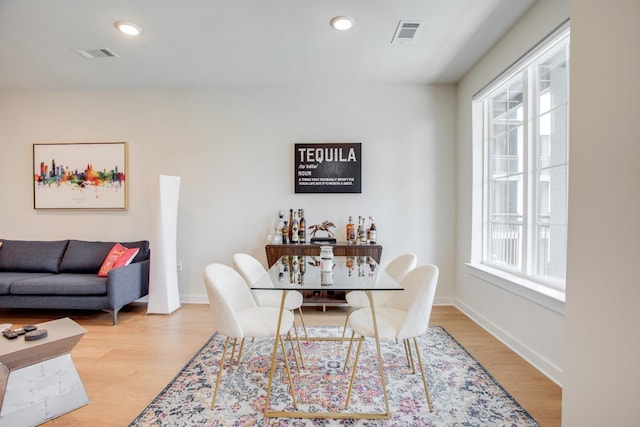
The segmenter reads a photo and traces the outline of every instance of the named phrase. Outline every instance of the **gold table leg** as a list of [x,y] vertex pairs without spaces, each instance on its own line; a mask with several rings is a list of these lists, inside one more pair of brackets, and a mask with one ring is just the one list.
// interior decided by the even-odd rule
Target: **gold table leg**
[[[280,335],[282,316],[284,308],[287,291],[283,289],[276,331],[276,336],[274,342],[274,347],[272,355],[266,398],[265,403],[265,409],[264,413],[265,417],[269,417],[269,409],[270,397],[275,368],[276,359],[277,357],[278,343]],[[290,374],[289,372],[289,381],[295,410],[297,408],[297,404]],[[288,371],[288,361],[284,360]],[[283,352],[285,352],[284,345],[283,347]]]
[[[380,374],[381,379],[386,411],[387,417],[390,417],[390,409],[388,400],[388,396],[386,388],[386,380],[382,356],[380,343],[377,322],[375,311],[375,305],[372,291],[366,291],[369,300],[372,314],[372,318],[374,330],[375,339],[377,351]],[[355,370],[355,364],[354,367]]]

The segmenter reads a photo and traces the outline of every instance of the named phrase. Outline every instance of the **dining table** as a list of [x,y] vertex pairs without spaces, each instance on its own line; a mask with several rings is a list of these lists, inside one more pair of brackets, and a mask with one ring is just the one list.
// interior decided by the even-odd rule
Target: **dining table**
[[[372,257],[335,256],[328,259],[322,259],[318,256],[284,256],[279,258],[251,288],[257,290],[271,289],[282,293],[276,336],[280,335],[282,314],[285,308],[285,300],[288,291],[311,291],[315,292],[332,291],[362,291],[367,294],[371,309],[379,373],[384,401],[384,408],[378,412],[360,412],[348,410],[346,402],[344,410],[339,412],[329,411],[299,411],[296,399],[295,389],[291,389],[294,410],[271,410],[270,399],[278,352],[278,340],[274,340],[274,345],[271,359],[264,414],[268,418],[319,418],[362,419],[390,419],[390,413],[384,368],[375,313],[374,293],[381,291],[403,291],[402,285],[385,272]],[[343,341],[343,336],[328,337],[316,337],[310,335],[307,340],[322,340]],[[350,395],[353,381],[352,376],[347,396]]]

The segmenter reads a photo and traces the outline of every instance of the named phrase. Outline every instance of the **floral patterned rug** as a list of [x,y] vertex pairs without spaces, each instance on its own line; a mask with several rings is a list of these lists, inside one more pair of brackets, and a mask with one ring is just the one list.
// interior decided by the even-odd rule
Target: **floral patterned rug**
[[[210,409],[224,338],[216,333],[141,414],[132,422],[132,426],[386,426],[538,426],[538,424],[443,327],[431,327],[428,333],[418,339],[426,369],[428,382],[434,411],[429,412],[420,372],[413,373],[408,367],[403,344],[387,339],[381,342],[391,414],[391,420],[352,419],[306,419],[264,418],[263,414],[273,345],[273,339],[246,340],[240,365],[224,370],[214,410]],[[385,412],[374,339],[368,339],[363,343],[348,410],[343,409],[351,370],[342,371],[349,341],[300,341],[305,366],[297,372],[289,344],[286,344],[299,410],[328,412]],[[270,410],[294,410],[283,359],[279,356],[276,375],[273,380]],[[341,327],[309,327],[309,336],[341,336]]]

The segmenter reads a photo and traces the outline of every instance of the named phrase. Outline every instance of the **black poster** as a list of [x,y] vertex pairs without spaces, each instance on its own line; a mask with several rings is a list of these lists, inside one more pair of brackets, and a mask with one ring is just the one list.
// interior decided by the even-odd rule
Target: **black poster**
[[295,144],[294,165],[295,193],[361,193],[361,143],[328,143],[324,144]]

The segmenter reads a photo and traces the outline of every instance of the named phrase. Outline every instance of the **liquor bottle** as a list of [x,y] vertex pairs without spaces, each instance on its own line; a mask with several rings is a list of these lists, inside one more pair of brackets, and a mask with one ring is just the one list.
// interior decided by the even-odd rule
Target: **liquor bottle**
[[293,222],[291,228],[291,235],[290,239],[292,244],[296,244],[299,243],[299,226],[298,213],[296,210],[293,215]]
[[358,237],[358,243],[362,244],[366,243],[366,231],[364,223],[364,217],[360,216],[359,216]]
[[288,224],[289,224],[288,234],[290,244],[292,241],[292,236],[293,218],[293,209],[290,209],[290,216]]
[[346,241],[349,243],[354,243],[355,241],[355,227],[353,223],[352,216],[349,216],[349,218],[348,222],[346,226]]
[[278,214],[278,219],[276,220],[274,228],[275,228],[275,235],[274,239],[272,243],[275,244],[282,244],[282,231],[284,223],[284,211],[280,210]]
[[289,233],[289,225],[287,220],[285,220],[283,224],[282,233],[282,244],[290,244]]
[[368,233],[369,233],[369,239],[368,237],[369,244],[376,244],[377,238],[377,230],[375,224],[375,220],[371,215],[370,217],[371,225],[370,225]]
[[304,244],[306,243],[306,221],[304,217],[304,210],[300,208],[299,213],[300,218],[299,221],[299,243]]

